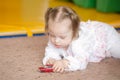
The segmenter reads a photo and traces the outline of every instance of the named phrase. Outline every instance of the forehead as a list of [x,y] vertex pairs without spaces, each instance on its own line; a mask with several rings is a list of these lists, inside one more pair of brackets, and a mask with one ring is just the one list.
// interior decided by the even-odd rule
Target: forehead
[[71,29],[71,21],[69,19],[65,19],[61,21],[57,21],[49,20],[48,23],[48,31],[50,31],[54,33],[58,33],[62,34],[63,33],[68,33],[66,32],[71,31],[72,27]]

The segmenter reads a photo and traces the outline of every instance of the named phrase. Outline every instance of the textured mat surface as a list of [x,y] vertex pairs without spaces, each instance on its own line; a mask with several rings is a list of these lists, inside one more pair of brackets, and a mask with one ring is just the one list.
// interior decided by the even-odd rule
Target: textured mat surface
[[12,38],[0,39],[0,80],[120,80],[120,59],[109,58],[105,59],[99,63],[89,63],[87,69],[85,70],[72,72],[62,73],[41,73],[38,71],[38,67],[41,66],[42,66],[42,59],[44,55],[44,49],[46,45],[47,41],[46,36],[38,36],[40,37],[35,37],[27,38],[29,37]]

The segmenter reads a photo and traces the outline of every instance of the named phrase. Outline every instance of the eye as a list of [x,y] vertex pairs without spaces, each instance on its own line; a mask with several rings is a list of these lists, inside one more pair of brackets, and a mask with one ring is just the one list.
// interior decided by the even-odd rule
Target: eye
[[55,37],[55,35],[49,33],[47,34],[51,37]]
[[64,36],[59,37],[62,39],[63,39],[67,38]]

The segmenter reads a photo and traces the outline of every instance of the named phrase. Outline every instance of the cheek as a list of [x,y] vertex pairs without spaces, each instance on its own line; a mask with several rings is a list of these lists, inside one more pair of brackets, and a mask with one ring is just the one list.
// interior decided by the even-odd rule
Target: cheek
[[49,36],[49,40],[52,42],[54,42],[54,39],[50,37]]
[[68,45],[69,44],[71,43],[72,39],[67,39],[63,42]]
[[49,39],[52,44],[53,44],[57,43],[55,42],[55,38],[50,37]]

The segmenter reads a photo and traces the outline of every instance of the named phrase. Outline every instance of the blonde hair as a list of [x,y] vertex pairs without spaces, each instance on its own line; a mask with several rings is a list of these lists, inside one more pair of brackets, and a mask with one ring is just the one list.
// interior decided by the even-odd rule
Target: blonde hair
[[65,19],[70,19],[71,21],[71,25],[72,23],[71,27],[73,32],[73,37],[77,37],[78,36],[78,32],[80,23],[80,20],[78,16],[75,11],[71,8],[63,6],[57,6],[59,7],[52,8],[48,8],[48,9],[45,15],[45,30],[48,31],[48,22],[51,18],[53,21],[57,21],[56,20],[60,22],[61,21]]

